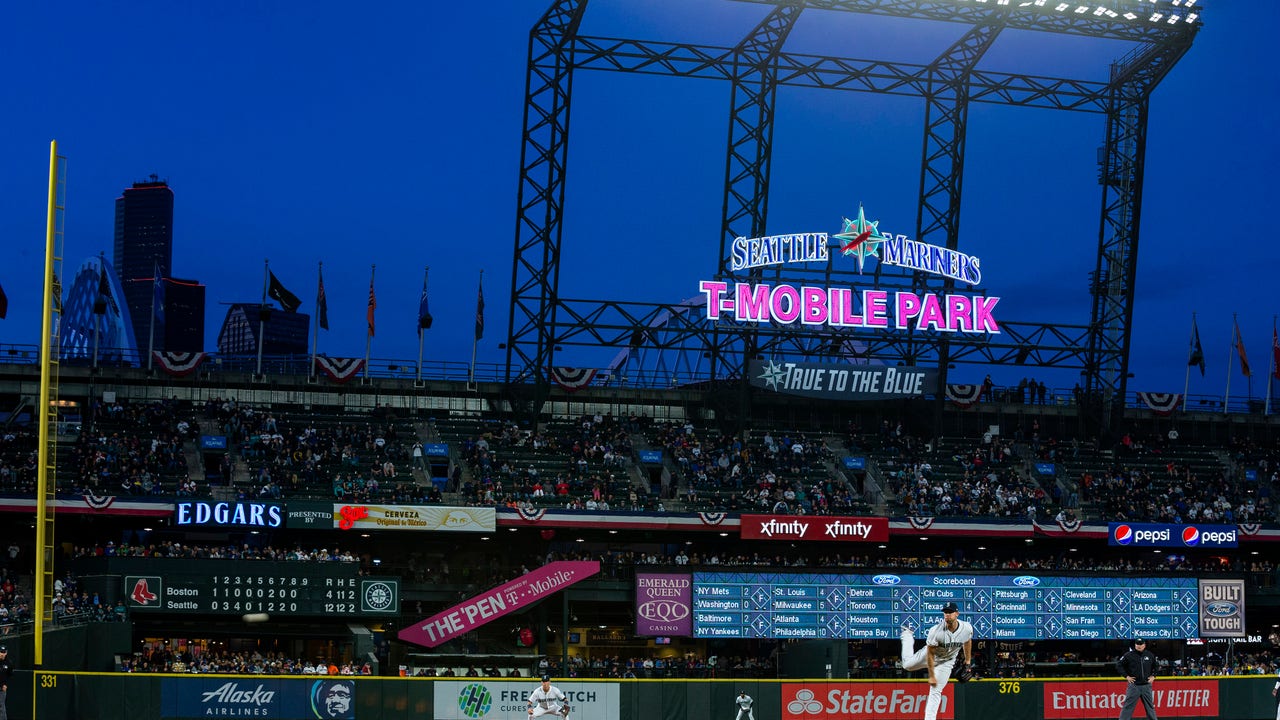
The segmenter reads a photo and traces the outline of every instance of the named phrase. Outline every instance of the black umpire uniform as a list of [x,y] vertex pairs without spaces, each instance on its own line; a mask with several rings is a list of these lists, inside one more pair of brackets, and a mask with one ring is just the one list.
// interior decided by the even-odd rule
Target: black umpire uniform
[[0,720],[7,720],[7,713],[6,706],[8,685],[10,684],[13,673],[12,667],[8,659],[7,648],[0,644]]
[[1119,720],[1130,720],[1137,704],[1141,699],[1148,720],[1158,720],[1155,710],[1154,698],[1151,684],[1156,674],[1157,660],[1154,654],[1148,651],[1145,638],[1134,638],[1131,649],[1117,660],[1116,667],[1120,675],[1126,678],[1128,684],[1122,708],[1119,716]]

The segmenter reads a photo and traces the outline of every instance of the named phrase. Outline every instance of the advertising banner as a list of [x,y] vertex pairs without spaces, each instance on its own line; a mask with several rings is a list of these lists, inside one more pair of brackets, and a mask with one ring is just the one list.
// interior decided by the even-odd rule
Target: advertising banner
[[[1120,714],[1126,691],[1126,683],[1121,679],[1110,681],[1068,681],[1062,682],[1046,681],[1043,686],[1044,700],[1044,717],[1081,719],[1096,718],[1113,719]],[[1219,717],[1219,683],[1215,680],[1170,680],[1158,679],[1152,686],[1156,712],[1159,717]],[[1143,712],[1140,703],[1137,712]]]
[[866,469],[866,456],[848,456],[843,459],[845,469],[861,471]]
[[351,719],[355,717],[357,683],[350,679],[322,677],[314,680],[289,680],[239,677],[195,676],[163,679],[161,687],[161,717],[165,720],[194,720],[212,717],[251,717],[278,720],[310,720]]
[[1199,584],[1199,637],[1245,637],[1245,614],[1246,604],[1244,579],[1226,579],[1216,580],[1200,579]]
[[[435,681],[434,686],[434,711],[431,717],[437,720],[504,720],[527,717],[527,699],[530,693],[539,687],[537,680],[508,681],[487,679],[481,680],[473,679],[469,681]],[[553,680],[553,686],[563,691],[572,710],[572,717],[590,718],[594,720],[620,720],[620,692],[618,683],[567,681]]]
[[286,527],[292,529],[333,529],[335,525],[335,507],[332,503],[322,502],[294,501],[290,500],[286,507]]
[[353,504],[334,506],[336,528],[344,530],[401,530],[467,532],[493,532],[496,528],[496,513],[494,508],[397,505],[374,505]]
[[285,522],[284,507],[281,503],[244,502],[177,501],[175,505],[174,524],[181,526],[206,526],[278,528]]
[[743,514],[740,521],[740,536],[744,539],[797,541],[795,540],[814,541],[883,542],[889,539],[889,526],[887,517],[800,516],[788,515],[751,515]]
[[692,632],[691,612],[692,602],[692,579],[689,573],[654,573],[636,572],[636,634],[640,636],[690,636]]
[[443,443],[427,443],[423,445],[424,455],[431,457],[449,457],[449,449],[447,444]]
[[921,397],[937,391],[937,371],[930,368],[857,365],[844,363],[794,362],[776,363],[772,361],[754,360],[750,364],[750,382],[753,386],[784,394],[827,400],[866,400]]
[[[928,682],[887,681],[883,682],[807,682],[782,684],[782,720],[848,720],[864,718],[868,720],[917,720],[924,715],[929,689]],[[949,683],[944,690],[937,716],[940,720],[951,720],[955,718],[955,683]]]
[[200,446],[202,450],[227,450],[228,444],[226,436],[216,435],[200,435]]
[[1108,523],[1108,545],[1113,546],[1156,547],[1186,547],[1212,549],[1236,548],[1238,544],[1238,528],[1234,525],[1213,525],[1203,524],[1181,525],[1150,523]]
[[599,573],[599,561],[557,561],[542,567],[410,626],[399,632],[399,639],[427,647],[434,647],[510,613],[536,602],[580,581]]
[[662,450],[640,450],[638,453],[640,461],[647,464],[662,464]]

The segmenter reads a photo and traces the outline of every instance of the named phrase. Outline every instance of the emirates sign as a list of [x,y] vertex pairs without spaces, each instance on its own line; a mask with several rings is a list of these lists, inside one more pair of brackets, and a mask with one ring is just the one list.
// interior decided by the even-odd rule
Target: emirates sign
[[887,517],[798,516],[794,515],[741,515],[740,533],[741,539],[796,541],[885,542],[889,536],[889,526]]
[[[1111,719],[1118,715],[1123,704],[1126,688],[1122,681],[1078,681],[1074,682],[1044,682],[1044,717],[1087,719],[1100,718]],[[1157,679],[1152,686],[1157,716],[1163,717],[1217,717],[1219,713],[1219,685],[1217,680],[1165,680]]]

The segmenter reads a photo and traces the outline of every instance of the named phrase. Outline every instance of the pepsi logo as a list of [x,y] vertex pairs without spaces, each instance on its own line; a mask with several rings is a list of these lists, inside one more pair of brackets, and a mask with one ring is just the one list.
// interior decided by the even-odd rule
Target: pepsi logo
[[1013,579],[1012,583],[1016,586],[1025,587],[1032,587],[1040,585],[1040,579],[1033,576],[1020,576]]
[[873,576],[872,580],[873,584],[880,585],[895,585],[900,583],[901,579],[899,576],[890,574],[882,574]]
[[1114,531],[1114,538],[1116,543],[1120,545],[1128,545],[1132,543],[1133,539],[1133,530],[1129,525],[1121,524],[1116,527]]
[[1217,617],[1229,617],[1235,615],[1239,609],[1235,603],[1223,601],[1209,603],[1205,609],[1208,614]]
[[1186,545],[1192,547],[1199,545],[1200,541],[1200,531],[1194,526],[1188,526],[1182,530],[1182,542]]

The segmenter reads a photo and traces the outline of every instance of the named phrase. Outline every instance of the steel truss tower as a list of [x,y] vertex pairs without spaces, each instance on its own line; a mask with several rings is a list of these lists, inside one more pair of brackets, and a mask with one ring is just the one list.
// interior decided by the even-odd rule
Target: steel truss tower
[[[1013,364],[1083,370],[1088,415],[1105,430],[1120,416],[1127,384],[1149,95],[1190,47],[1201,24],[1196,12],[1166,0],[1108,0],[1088,5],[1037,0],[747,0],[772,6],[765,17],[734,47],[586,36],[578,33],[588,0],[556,0],[531,31],[528,65],[507,349],[507,380],[512,399],[535,413],[545,399],[556,352],[567,346],[615,347],[621,350],[682,353],[699,377],[672,377],[671,381],[741,379],[749,359],[830,356],[873,358],[892,364],[937,364],[943,378],[952,363]],[[924,134],[915,240],[958,250],[967,114],[972,102],[1102,114],[1107,119],[1100,174],[1102,197],[1096,269],[1090,283],[1092,311],[1087,323],[1002,323],[1001,335],[952,337],[926,332],[892,334],[863,329],[799,328],[775,325],[744,326],[708,320],[692,305],[564,298],[558,290],[572,79],[580,69],[726,80],[732,86],[717,280],[867,284],[868,279],[836,264],[817,270],[778,267],[732,272],[728,249],[733,239],[766,234],[776,90],[785,86],[912,96],[924,99]],[[787,53],[783,45],[800,15],[809,11],[850,12],[959,23],[969,26],[961,38],[927,65]],[[1004,28],[1131,41],[1136,49],[1112,64],[1108,82],[984,71],[977,65]],[[873,281],[879,290],[947,291],[954,281],[877,264]]]

